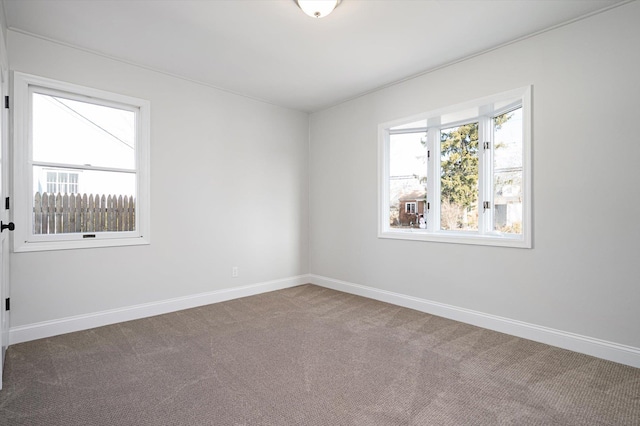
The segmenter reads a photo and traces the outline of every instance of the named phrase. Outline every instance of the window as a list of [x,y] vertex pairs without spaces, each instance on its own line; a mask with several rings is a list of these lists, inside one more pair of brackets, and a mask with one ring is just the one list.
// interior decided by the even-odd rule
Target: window
[[[531,194],[530,163],[531,153],[530,86],[479,100],[380,125],[380,210],[379,237],[472,244],[531,248]],[[402,217],[419,211],[424,218],[418,227],[414,222],[407,223]],[[424,210],[415,203],[406,202],[407,199],[426,200]]]
[[14,77],[14,198],[16,230],[14,237],[14,251],[26,251],[145,244],[149,243],[149,101],[15,72]]
[[[58,171],[46,171],[46,193],[53,194],[59,193],[64,194],[73,194],[78,193],[78,173]],[[42,192],[40,186],[38,192]]]
[[413,214],[415,214],[416,210],[416,203],[414,202],[410,202],[406,203],[406,213]]

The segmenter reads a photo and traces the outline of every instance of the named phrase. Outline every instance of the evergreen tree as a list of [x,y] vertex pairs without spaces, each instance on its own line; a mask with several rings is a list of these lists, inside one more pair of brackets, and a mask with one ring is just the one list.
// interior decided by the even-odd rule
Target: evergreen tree
[[[455,222],[460,218],[464,220],[466,212],[478,202],[478,167],[479,159],[478,122],[441,130],[441,189],[441,201],[443,208],[443,224],[446,229],[453,229],[461,225]],[[494,118],[495,129],[498,129],[511,118],[512,113],[506,113]]]
[[455,205],[462,209],[467,209],[477,202],[478,190],[478,123],[469,123],[456,128],[442,130],[441,135],[441,202]]

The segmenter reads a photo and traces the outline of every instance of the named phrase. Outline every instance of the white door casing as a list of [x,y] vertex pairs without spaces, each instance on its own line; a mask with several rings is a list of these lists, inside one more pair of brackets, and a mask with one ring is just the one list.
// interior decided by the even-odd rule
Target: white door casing
[[[8,128],[9,119],[8,114],[8,109],[5,104],[5,97],[8,93],[8,71],[4,65],[0,68],[0,98],[2,101],[0,118],[0,221],[5,225],[10,224],[9,209],[6,208],[5,199],[8,193],[8,142],[9,135]],[[2,372],[4,364],[6,350],[9,344],[9,311],[6,309],[9,296],[9,266],[8,261],[9,233],[9,229],[4,229],[0,234],[0,349],[1,353],[0,366],[0,389],[2,389]]]

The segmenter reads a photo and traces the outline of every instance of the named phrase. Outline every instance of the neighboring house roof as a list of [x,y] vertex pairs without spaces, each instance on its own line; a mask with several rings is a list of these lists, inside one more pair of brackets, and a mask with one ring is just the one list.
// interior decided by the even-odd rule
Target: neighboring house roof
[[399,198],[399,201],[409,201],[422,200],[426,200],[426,191],[413,191],[409,193],[404,195]]

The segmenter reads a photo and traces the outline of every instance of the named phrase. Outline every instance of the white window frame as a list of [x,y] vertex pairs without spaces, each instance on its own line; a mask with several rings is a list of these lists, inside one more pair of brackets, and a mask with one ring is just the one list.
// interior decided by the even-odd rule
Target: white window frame
[[[532,248],[532,225],[531,128],[531,85],[517,89],[397,120],[379,125],[378,186],[379,190],[378,237],[384,238],[465,244],[525,248]],[[489,140],[490,129],[482,123],[488,123],[490,118],[513,109],[514,103],[522,106],[523,133],[522,218],[522,234],[504,234],[493,231],[493,204],[492,193],[486,185],[479,185],[478,231],[440,230],[440,151],[439,130],[480,120],[479,127],[479,144],[489,141],[491,149],[479,151],[479,173],[488,177],[492,170],[493,141]],[[389,173],[390,167],[390,137],[392,128],[424,120],[426,127],[411,130],[411,132],[425,131],[429,128],[434,128],[438,131],[427,132],[427,149],[429,153],[427,164],[427,202],[429,207],[424,214],[427,225],[426,229],[401,229],[391,228],[389,221],[390,201]],[[441,124],[441,116],[476,109],[479,113],[459,122]],[[482,201],[490,200],[490,208],[483,212]],[[502,109],[495,109],[494,104],[506,104]]]
[[[13,71],[13,106],[11,110],[13,117],[13,151],[14,155],[12,207],[14,221],[16,225],[13,235],[13,252],[23,252],[70,249],[140,245],[150,244],[150,103],[146,100],[33,75]],[[135,231],[52,234],[34,235],[33,230],[33,164],[31,131],[32,119],[31,93],[33,88],[44,91],[50,90],[62,92],[83,101],[90,100],[99,105],[112,106],[136,112],[136,132],[135,159],[137,191],[136,196],[136,218]],[[91,170],[91,167],[83,166],[82,170]],[[91,234],[91,238],[84,238],[86,234]]]

